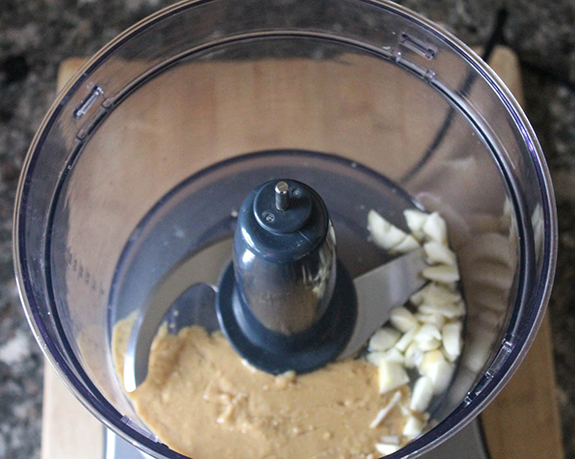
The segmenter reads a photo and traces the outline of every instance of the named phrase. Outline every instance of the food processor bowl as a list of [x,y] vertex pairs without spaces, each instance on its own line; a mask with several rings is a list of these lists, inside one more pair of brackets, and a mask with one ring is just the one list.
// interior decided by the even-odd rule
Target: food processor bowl
[[303,0],[201,0],[175,4],[130,28],[83,65],[58,96],[33,141],[24,164],[17,197],[14,228],[14,255],[18,287],[29,322],[47,358],[72,392],[105,426],[155,458],[185,457],[160,442],[139,419],[122,390],[111,356],[112,327],[121,319],[139,312],[156,284],[196,251],[232,235],[239,205],[252,188],[268,180],[285,177],[307,183],[323,197],[335,226],[339,257],[353,276],[385,262],[385,253],[374,251],[367,228],[367,213],[373,208],[403,230],[402,209],[419,208],[438,212],[447,220],[451,246],[458,256],[467,308],[463,353],[447,393],[431,407],[433,428],[389,457],[413,457],[425,453],[464,427],[496,396],[523,359],[539,327],[550,294],[556,254],[556,213],[550,178],[539,143],[521,108],[493,71],[461,42],[429,21],[400,6],[385,1],[349,0],[307,2]]

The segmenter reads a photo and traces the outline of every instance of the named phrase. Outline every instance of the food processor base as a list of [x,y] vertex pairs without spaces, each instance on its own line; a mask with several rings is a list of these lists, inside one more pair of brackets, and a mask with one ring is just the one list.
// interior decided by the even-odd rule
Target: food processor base
[[[466,427],[453,437],[430,452],[421,457],[424,459],[449,459],[459,457],[464,457],[467,459],[489,459],[489,454],[482,430],[480,420],[476,419]],[[152,457],[136,448],[118,436],[110,430],[106,428],[105,437],[104,459],[153,459]]]

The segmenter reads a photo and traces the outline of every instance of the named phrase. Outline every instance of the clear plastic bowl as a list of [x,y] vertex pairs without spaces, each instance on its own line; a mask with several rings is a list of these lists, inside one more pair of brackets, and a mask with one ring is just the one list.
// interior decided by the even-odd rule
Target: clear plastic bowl
[[[233,180],[242,189],[249,189],[253,182],[287,169],[318,187],[328,184],[326,170],[349,185],[342,189],[321,191],[329,207],[330,201],[352,209],[347,217],[358,226],[372,205],[401,226],[401,209],[413,205],[440,212],[448,222],[451,241],[460,261],[463,289],[468,306],[464,351],[451,387],[432,415],[438,425],[390,457],[411,457],[429,450],[465,426],[492,400],[517,368],[535,336],[550,294],[556,254],[556,216],[551,183],[540,146],[522,110],[496,75],[468,48],[434,24],[393,3],[362,0],[311,2],[303,0],[211,0],[179,3],[133,26],[87,62],[59,95],[35,137],[24,165],[15,211],[14,246],[17,281],[29,323],[48,359],[73,393],[105,425],[147,453],[160,458],[184,457],[162,444],[142,425],[123,393],[113,367],[110,351],[111,326],[140,304],[118,302],[119,274],[133,248],[177,208],[177,195],[190,199],[188,228],[196,239],[183,239],[176,229],[161,231],[156,243],[172,249],[149,255],[159,263],[148,270],[150,285],[201,242],[199,235],[230,231],[223,218],[244,195],[220,194],[231,199],[214,224],[196,217],[212,215],[209,188]],[[361,205],[339,200],[354,194],[353,180],[374,192]],[[253,153],[265,157],[252,167],[240,157]]]

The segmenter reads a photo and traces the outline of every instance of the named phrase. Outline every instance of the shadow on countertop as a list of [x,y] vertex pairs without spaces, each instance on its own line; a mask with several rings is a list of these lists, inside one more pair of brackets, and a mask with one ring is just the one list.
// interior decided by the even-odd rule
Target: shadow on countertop
[[[116,0],[101,2],[94,0],[0,0],[0,458],[23,459],[40,459],[43,357],[29,330],[18,297],[13,274],[11,240],[13,204],[18,177],[26,150],[55,96],[56,79],[59,62],[70,57],[91,55],[122,31],[142,18],[173,2],[158,0]],[[507,20],[501,35],[502,41],[517,53],[522,64],[526,110],[545,151],[553,177],[558,204],[559,226],[559,256],[555,286],[550,305],[554,341],[557,381],[566,457],[575,457],[575,270],[572,265],[575,258],[575,3],[571,0],[519,0],[506,2],[493,0],[407,0],[398,2],[441,24],[471,46],[485,44],[492,32],[497,12],[504,7],[507,12]]]

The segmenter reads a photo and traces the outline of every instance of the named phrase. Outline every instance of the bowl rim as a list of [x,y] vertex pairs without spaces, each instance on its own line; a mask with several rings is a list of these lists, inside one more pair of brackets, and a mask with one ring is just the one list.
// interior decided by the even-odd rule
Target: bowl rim
[[[30,185],[29,176],[33,172],[36,154],[69,98],[76,93],[95,70],[124,43],[161,21],[182,11],[220,0],[185,0],[156,12],[125,30],[84,63],[58,94],[38,129],[26,154],[16,194],[13,224],[13,257],[17,288],[29,325],[47,360],[71,392],[96,418],[126,441],[151,455],[160,454],[166,457],[187,459],[188,458],[155,441],[155,437],[132,427],[133,422],[116,411],[105,399],[95,386],[90,387],[77,374],[78,370],[68,365],[57,347],[52,341],[30,302],[32,287],[26,271],[28,264],[24,250],[26,193]],[[531,345],[541,324],[550,296],[556,267],[558,242],[556,205],[551,178],[540,144],[522,108],[497,74],[470,48],[453,35],[428,19],[404,7],[387,0],[347,0],[380,8],[387,13],[396,14],[414,22],[448,46],[472,68],[483,77],[497,94],[517,124],[523,128],[523,139],[528,143],[531,159],[539,180],[544,222],[544,240],[543,257],[537,290],[532,303],[541,305],[532,319],[532,326],[524,338],[511,352],[511,364],[487,383],[490,390],[481,392],[470,405],[463,403],[443,421],[426,434],[413,441],[389,458],[414,457],[430,450],[460,431],[480,413],[501,390],[518,368]],[[110,412],[116,414],[113,418],[109,417]]]

